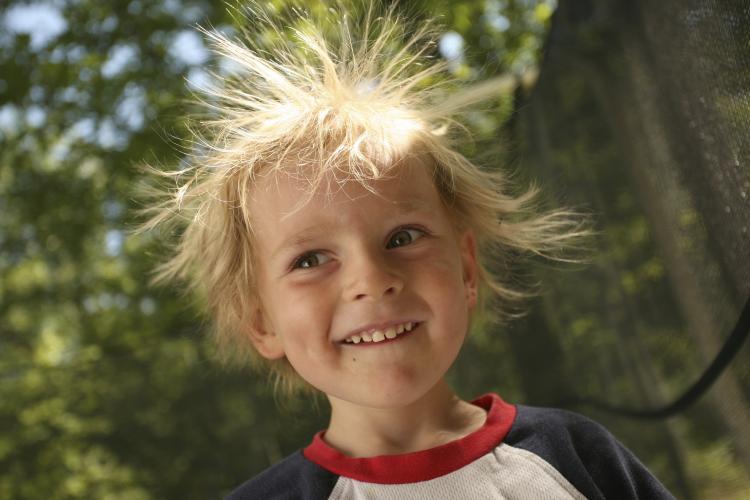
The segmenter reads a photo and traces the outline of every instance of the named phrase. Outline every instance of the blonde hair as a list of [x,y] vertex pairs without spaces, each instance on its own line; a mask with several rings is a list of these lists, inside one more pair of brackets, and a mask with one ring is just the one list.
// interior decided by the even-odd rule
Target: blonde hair
[[[195,140],[185,168],[171,173],[150,168],[171,183],[148,190],[159,199],[144,211],[148,218],[139,229],[143,231],[164,226],[176,226],[181,230],[175,252],[156,269],[155,282],[182,280],[203,296],[214,323],[215,339],[225,359],[241,359],[259,367],[260,358],[249,342],[247,328],[258,305],[254,266],[253,225],[248,201],[255,179],[262,175],[293,171],[309,180],[311,196],[329,176],[369,186],[372,181],[393,173],[400,160],[410,156],[428,157],[437,189],[459,227],[473,230],[477,239],[481,299],[497,299],[498,320],[509,315],[508,305],[530,294],[503,281],[506,255],[520,251],[560,259],[554,253],[585,232],[574,213],[562,210],[534,213],[535,187],[516,197],[507,192],[506,177],[501,171],[481,169],[456,150],[466,131],[458,118],[469,107],[508,92],[515,85],[505,77],[449,91],[456,84],[446,73],[446,63],[433,56],[437,32],[432,22],[424,22],[410,34],[405,19],[389,9],[378,13],[371,2],[358,20],[345,13],[294,13],[296,25],[286,34],[280,21],[272,22],[269,12],[251,11],[266,33],[244,33],[244,40],[232,39],[215,30],[202,30],[216,54],[229,59],[240,72],[232,78],[216,77],[217,84],[206,90],[203,102],[210,115],[193,126]],[[285,360],[271,362],[271,372],[286,389],[305,387]],[[341,24],[332,36],[326,35],[324,28],[334,18]]]

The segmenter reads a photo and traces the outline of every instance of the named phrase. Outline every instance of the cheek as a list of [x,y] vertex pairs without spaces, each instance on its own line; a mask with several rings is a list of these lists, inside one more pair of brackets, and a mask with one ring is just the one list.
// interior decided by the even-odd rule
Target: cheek
[[321,343],[329,342],[329,338],[333,311],[333,302],[326,291],[318,289],[313,290],[304,286],[290,286],[280,288],[273,298],[274,306],[273,321],[276,331],[281,337],[289,357],[314,351]]
[[463,279],[463,273],[457,257],[450,256],[442,259],[435,259],[419,273],[419,277],[415,277],[414,285],[419,294],[428,301],[433,312],[441,317],[441,321],[445,327],[444,334],[453,337],[458,334],[461,343],[468,325],[469,310],[471,305],[468,301]]
[[308,321],[318,313],[322,314],[325,310],[329,309],[330,295],[329,290],[325,287],[302,283],[295,283],[291,282],[283,286],[279,286],[274,292],[273,301],[277,317],[282,324],[289,323],[300,320],[304,321]]
[[454,301],[457,294],[463,294],[463,273],[458,256],[450,255],[431,260],[427,265],[423,274],[423,278],[426,282],[425,287],[429,286],[436,294],[438,290],[445,300]]

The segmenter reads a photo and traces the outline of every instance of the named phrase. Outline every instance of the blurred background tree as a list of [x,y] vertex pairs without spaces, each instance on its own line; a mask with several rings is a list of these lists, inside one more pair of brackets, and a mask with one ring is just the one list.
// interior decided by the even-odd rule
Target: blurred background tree
[[[325,406],[309,400],[278,406],[264,379],[244,371],[225,371],[214,361],[203,316],[174,289],[147,287],[148,274],[165,250],[157,235],[128,237],[138,203],[131,198],[139,163],[179,165],[191,92],[211,78],[207,71],[232,72],[209,53],[194,28],[197,22],[232,32],[241,21],[221,4],[204,0],[11,2],[0,9],[0,498],[209,498],[219,496],[303,444],[327,422]],[[599,2],[534,0],[410,1],[412,15],[439,15],[446,28],[438,50],[456,76],[467,80],[497,74],[514,75],[518,88],[468,118],[478,137],[466,153],[483,152],[483,144],[500,140],[508,144],[504,158],[480,158],[484,164],[511,166],[522,180],[540,179],[551,199],[595,211],[600,235],[593,265],[576,272],[536,268],[546,286],[528,317],[503,329],[475,331],[450,376],[467,399],[492,389],[518,403],[551,404],[578,393],[638,406],[667,402],[695,378],[727,333],[748,293],[748,106],[748,11],[742,1],[719,6],[701,2],[645,8],[645,2]],[[642,423],[587,411],[615,431],[681,498],[746,498],[750,493],[746,423],[750,378],[747,347],[733,369],[700,405],[669,422]],[[707,32],[712,43],[705,46],[689,29]],[[701,85],[690,87],[681,80],[688,74]],[[275,0],[271,3],[281,10],[290,2]]]

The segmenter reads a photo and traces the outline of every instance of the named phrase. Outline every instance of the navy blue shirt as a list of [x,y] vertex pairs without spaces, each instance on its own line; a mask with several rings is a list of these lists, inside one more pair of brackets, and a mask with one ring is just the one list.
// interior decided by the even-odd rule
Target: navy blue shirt
[[601,425],[581,415],[562,410],[510,405],[494,394],[488,394],[472,402],[487,411],[487,420],[481,428],[462,438],[434,448],[412,453],[364,458],[347,457],[326,444],[320,431],[308,447],[293,454],[242,485],[228,496],[228,500],[271,499],[310,499],[379,498],[396,500],[473,498],[576,499],[670,499],[674,498],[634,455]]

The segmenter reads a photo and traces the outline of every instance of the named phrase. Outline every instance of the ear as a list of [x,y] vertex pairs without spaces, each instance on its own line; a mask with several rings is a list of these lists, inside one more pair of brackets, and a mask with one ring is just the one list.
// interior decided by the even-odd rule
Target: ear
[[253,314],[253,317],[248,326],[247,330],[250,340],[255,348],[262,357],[270,360],[283,358],[285,354],[280,337],[276,334],[265,319],[265,316],[260,308]]
[[478,294],[478,266],[476,248],[476,239],[473,231],[469,229],[464,231],[460,238],[461,248],[461,255],[464,287],[469,308],[472,309],[476,306]]

